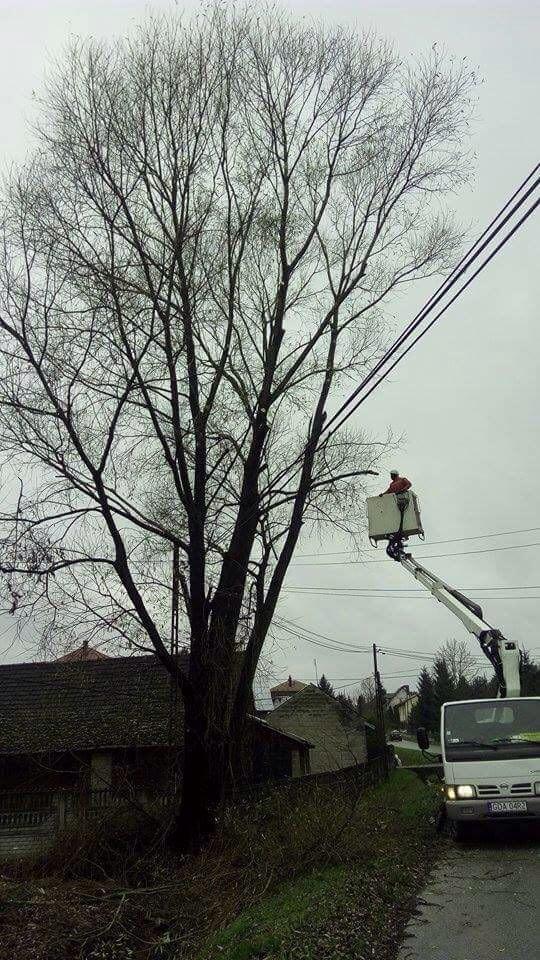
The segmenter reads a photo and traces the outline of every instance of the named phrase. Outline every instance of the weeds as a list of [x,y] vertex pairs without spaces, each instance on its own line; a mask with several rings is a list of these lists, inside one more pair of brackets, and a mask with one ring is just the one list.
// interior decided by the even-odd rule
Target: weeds
[[413,869],[416,853],[423,858],[433,830],[427,821],[435,802],[429,788],[404,771],[398,771],[388,782],[360,793],[352,782],[315,784],[303,789],[269,789],[254,800],[230,808],[221,825],[220,835],[196,858],[172,858],[160,842],[158,828],[118,813],[116,817],[76,833],[34,870],[31,879],[0,883],[0,907],[4,932],[0,947],[1,960],[18,955],[28,960],[108,960],[183,960],[189,958],[219,956],[225,960],[239,960],[256,955],[261,941],[268,956],[282,957],[281,946],[301,924],[325,918],[336,903],[346,904],[345,890],[355,883],[375,885],[377,873],[392,878],[392,864],[408,862]]

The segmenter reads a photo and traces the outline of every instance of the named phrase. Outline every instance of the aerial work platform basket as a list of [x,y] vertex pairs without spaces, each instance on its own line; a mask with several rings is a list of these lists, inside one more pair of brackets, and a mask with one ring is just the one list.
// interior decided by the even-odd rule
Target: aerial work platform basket
[[[376,543],[381,540],[390,540],[397,535],[406,538],[415,535],[424,536],[417,496],[410,490],[405,493],[395,494],[388,494],[367,498],[367,504],[369,535],[370,542]],[[403,509],[403,520],[401,510],[400,505]]]

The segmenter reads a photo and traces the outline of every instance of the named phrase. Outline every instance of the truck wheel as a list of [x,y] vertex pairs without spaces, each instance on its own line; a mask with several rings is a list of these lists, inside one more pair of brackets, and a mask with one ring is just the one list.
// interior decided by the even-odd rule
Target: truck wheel
[[458,821],[451,821],[451,835],[454,840],[459,843],[467,843],[473,841],[475,834],[475,824],[470,822],[456,820]]

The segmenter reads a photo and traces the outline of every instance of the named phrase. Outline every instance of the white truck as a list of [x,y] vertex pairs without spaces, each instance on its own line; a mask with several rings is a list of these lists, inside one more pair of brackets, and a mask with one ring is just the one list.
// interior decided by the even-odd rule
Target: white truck
[[[423,535],[417,499],[411,491],[407,496],[390,494],[368,499],[369,532],[371,540],[388,540],[387,554],[430,591],[433,596],[455,615],[478,640],[481,648],[493,667],[498,685],[498,697],[490,700],[472,700],[445,703],[442,708],[440,733],[444,781],[446,813],[457,836],[465,836],[476,822],[497,819],[540,820],[540,697],[521,697],[520,652],[516,643],[506,638],[485,620],[480,606],[447,584],[416,561],[404,548],[404,541],[411,535]],[[430,746],[427,732],[421,727],[418,731],[418,744],[424,751]]]
[[441,713],[441,743],[444,772],[446,813],[458,838],[467,834],[475,822],[498,819],[540,819],[540,697],[511,697],[503,699],[452,702],[444,704]]

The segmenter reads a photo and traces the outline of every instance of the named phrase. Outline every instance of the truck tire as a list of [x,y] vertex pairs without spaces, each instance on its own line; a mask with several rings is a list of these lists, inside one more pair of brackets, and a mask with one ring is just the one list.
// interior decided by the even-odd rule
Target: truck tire
[[475,839],[476,831],[476,824],[466,821],[454,820],[456,821],[451,821],[451,834],[456,843],[469,843]]

